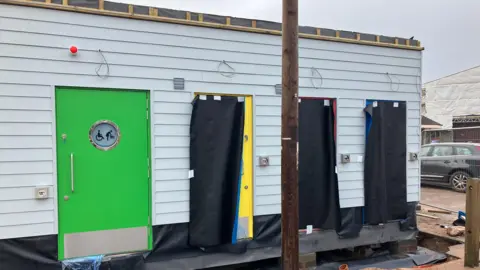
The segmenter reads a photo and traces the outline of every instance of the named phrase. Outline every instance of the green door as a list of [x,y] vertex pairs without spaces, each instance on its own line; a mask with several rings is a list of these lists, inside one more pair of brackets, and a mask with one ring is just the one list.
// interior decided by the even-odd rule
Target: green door
[[59,259],[146,250],[151,248],[150,233],[150,196],[149,127],[148,112],[149,96],[147,91],[119,91],[86,89],[56,88],[56,127],[59,234]]

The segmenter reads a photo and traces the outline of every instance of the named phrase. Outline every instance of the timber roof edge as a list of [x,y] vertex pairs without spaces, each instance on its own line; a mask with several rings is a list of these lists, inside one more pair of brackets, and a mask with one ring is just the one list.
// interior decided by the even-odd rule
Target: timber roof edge
[[[137,5],[120,3],[101,0],[0,0],[0,4],[18,5],[84,13],[127,18],[155,21],[196,26],[230,30],[275,35],[281,35],[282,24],[277,22],[241,18],[200,13]],[[424,49],[419,40],[362,33],[305,26],[299,26],[299,37],[304,38],[365,45],[420,51]]]

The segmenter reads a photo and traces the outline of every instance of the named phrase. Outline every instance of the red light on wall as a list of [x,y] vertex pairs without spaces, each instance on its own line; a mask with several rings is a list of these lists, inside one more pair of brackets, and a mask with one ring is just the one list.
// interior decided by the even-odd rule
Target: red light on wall
[[78,52],[78,48],[76,46],[72,46],[70,47],[70,51],[72,54],[76,54]]

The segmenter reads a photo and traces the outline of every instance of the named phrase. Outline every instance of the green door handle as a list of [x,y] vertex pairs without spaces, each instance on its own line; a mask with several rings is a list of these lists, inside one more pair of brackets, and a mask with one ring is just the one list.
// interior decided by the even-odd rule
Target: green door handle
[[71,180],[70,178],[71,182],[71,192],[74,193],[74,155],[72,152],[70,155],[70,164],[71,174],[70,173]]

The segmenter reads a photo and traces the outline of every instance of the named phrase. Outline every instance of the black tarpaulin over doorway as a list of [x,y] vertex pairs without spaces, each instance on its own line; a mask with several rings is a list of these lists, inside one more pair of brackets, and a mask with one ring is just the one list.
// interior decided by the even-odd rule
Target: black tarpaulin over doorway
[[206,248],[224,244],[231,243],[235,220],[237,211],[242,153],[244,118],[244,103],[242,98],[226,96],[201,96],[195,98],[192,103],[193,107],[190,126],[190,168],[193,175],[190,179],[190,211],[189,234],[189,245]]
[[365,110],[367,118],[366,143],[364,171],[365,205],[365,224],[378,224],[393,220],[401,220],[406,219],[408,210],[406,190],[406,102],[381,101],[368,102]]
[[299,106],[299,221],[299,229],[305,229],[309,224],[318,229],[334,229],[338,228],[340,223],[338,186],[337,175],[335,171],[336,161],[335,138],[335,126],[334,107],[333,100],[324,99],[301,99]]

